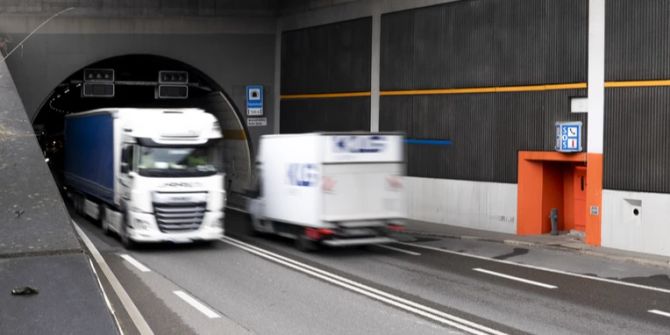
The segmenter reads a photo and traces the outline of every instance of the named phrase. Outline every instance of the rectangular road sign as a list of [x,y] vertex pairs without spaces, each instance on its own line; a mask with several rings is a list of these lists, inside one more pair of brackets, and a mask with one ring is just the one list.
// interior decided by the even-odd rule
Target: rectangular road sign
[[246,98],[247,116],[263,116],[263,85],[250,85],[246,87]]
[[555,150],[559,152],[580,152],[583,150],[582,147],[581,135],[582,131],[582,124],[579,120],[574,122],[556,122],[556,139]]

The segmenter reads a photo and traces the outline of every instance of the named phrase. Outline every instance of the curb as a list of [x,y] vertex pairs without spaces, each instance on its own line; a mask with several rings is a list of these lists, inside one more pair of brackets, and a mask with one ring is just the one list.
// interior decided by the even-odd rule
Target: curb
[[549,245],[535,242],[509,239],[504,240],[468,235],[462,235],[442,234],[429,232],[410,230],[406,230],[405,233],[412,235],[427,237],[435,237],[486,242],[496,243],[519,247],[532,247],[551,250],[557,250],[569,252],[577,254],[600,257],[618,261],[635,263],[640,265],[660,267],[666,269],[670,268],[670,259],[666,261],[660,260],[654,260],[640,257],[628,256],[614,255],[582,248],[575,248],[558,245]]

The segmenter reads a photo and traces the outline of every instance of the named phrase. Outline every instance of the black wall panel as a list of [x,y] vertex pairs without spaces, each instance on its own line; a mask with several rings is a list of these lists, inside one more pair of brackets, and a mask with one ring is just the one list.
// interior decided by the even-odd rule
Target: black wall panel
[[609,89],[606,93],[604,164],[603,187],[609,189],[616,189],[636,191],[670,193],[670,133],[668,129],[670,125],[670,87],[657,87],[655,88],[627,88]]
[[382,15],[381,64],[381,90],[388,90],[521,85],[556,83],[586,82],[588,20],[588,1],[576,0],[507,0],[503,1],[483,0],[470,0]]
[[380,107],[380,129],[384,131],[403,131],[411,138],[449,139],[453,143],[448,146],[408,145],[408,172],[411,176],[516,183],[518,150],[554,151],[555,121],[582,121],[586,130],[586,115],[570,113],[570,97],[586,95],[586,90],[567,90],[560,91],[515,93],[414,96],[396,96],[382,97]]
[[314,27],[293,31],[287,31],[282,34],[281,85],[282,94],[328,93],[339,92],[370,91],[371,35],[371,18],[364,18],[355,20]]
[[414,71],[413,73],[414,59],[413,43],[414,39],[414,15],[413,11],[404,11],[382,16],[381,25],[380,50],[380,88],[383,90],[393,90],[408,89],[413,87]]
[[[506,86],[586,82],[587,72],[588,0],[504,0],[470,0],[382,15],[381,64],[381,90]],[[518,150],[554,150],[555,121],[581,120],[586,127],[586,114],[570,114],[570,97],[586,95],[586,90],[560,90],[558,91],[483,94],[393,96],[382,96],[380,110],[380,129],[405,131],[409,137],[452,140],[451,146],[410,145],[408,149],[408,173],[414,176],[516,183]]]
[[607,0],[606,8],[606,81],[631,80],[670,79],[670,25],[670,1],[664,0]]
[[548,60],[548,40],[545,1],[529,0],[507,0],[503,1],[494,1],[494,17],[493,22],[495,51],[494,64],[496,85],[521,85],[546,83],[545,65]]
[[281,101],[280,126],[280,133],[300,133],[318,131],[357,131],[355,130],[368,131],[370,128],[370,117],[369,113],[370,97],[357,97],[354,98],[312,99],[288,100]]
[[[670,193],[670,111],[670,87],[650,87],[648,88],[610,88],[606,90],[605,115],[604,166],[603,184],[605,188],[636,191]],[[606,81],[618,81],[670,79],[670,14],[670,1],[662,0],[607,0],[606,5]]]

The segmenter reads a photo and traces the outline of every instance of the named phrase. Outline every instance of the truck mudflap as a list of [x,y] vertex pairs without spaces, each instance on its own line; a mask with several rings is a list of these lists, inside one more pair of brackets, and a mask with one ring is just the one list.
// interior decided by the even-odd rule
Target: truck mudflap
[[328,246],[335,247],[355,246],[359,245],[382,244],[397,242],[396,240],[388,237],[373,237],[369,238],[362,238],[340,239],[326,239],[322,241],[323,244]]

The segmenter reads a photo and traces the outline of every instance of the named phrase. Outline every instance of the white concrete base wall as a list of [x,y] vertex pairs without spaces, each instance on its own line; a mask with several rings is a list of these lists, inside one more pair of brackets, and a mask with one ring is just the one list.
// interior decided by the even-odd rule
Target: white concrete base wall
[[492,231],[508,233],[516,233],[517,215],[517,184],[511,184],[428,178],[405,177],[405,185],[407,193],[408,211],[409,218],[418,220]]
[[[602,231],[602,246],[626,250],[661,255],[670,256],[670,194],[632,192],[608,190],[603,190]],[[638,215],[634,214],[634,209],[638,209]]]

